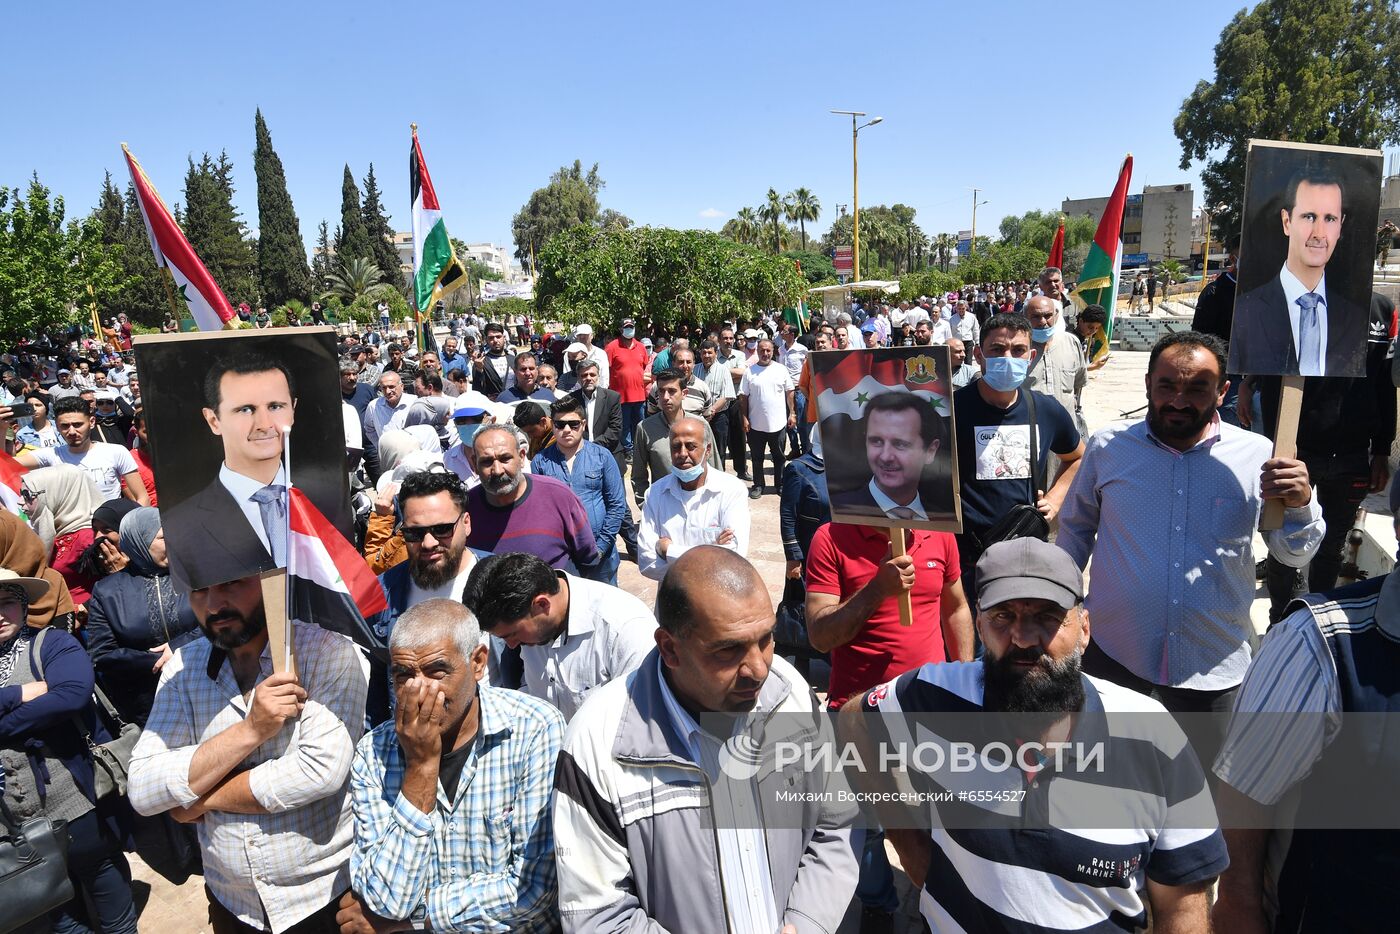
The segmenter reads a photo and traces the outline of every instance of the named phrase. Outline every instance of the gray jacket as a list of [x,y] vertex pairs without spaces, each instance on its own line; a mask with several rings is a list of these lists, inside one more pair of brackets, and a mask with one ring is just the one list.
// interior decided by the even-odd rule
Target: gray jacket
[[[566,933],[729,931],[708,777],[691,757],[687,741],[678,734],[661,695],[661,660],[654,649],[633,674],[597,689],[570,723],[556,773],[554,820],[561,915]],[[858,875],[860,835],[852,842],[853,809],[828,784],[827,770],[799,762],[778,767],[770,755],[759,760],[757,778],[775,904],[783,924],[793,924],[801,934],[829,934],[837,929],[853,895]],[[763,747],[771,750],[774,734],[807,743],[829,728],[808,687],[790,665],[775,656],[760,695]]]

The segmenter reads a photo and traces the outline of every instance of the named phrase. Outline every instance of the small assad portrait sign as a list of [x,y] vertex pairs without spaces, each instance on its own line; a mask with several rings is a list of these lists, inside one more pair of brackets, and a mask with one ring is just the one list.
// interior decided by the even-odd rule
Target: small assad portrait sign
[[961,530],[952,400],[950,351],[943,345],[812,352],[808,357],[818,407],[820,436],[833,521],[874,526],[888,526],[956,532]]

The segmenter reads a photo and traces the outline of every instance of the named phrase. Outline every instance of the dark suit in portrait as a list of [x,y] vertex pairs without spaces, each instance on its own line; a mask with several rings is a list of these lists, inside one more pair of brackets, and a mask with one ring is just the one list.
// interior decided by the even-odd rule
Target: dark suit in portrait
[[[1275,276],[1265,284],[1239,296],[1234,305],[1233,338],[1230,345],[1229,372],[1247,375],[1300,375],[1298,349],[1295,345],[1286,295],[1279,277]],[[1370,311],[1350,301],[1337,290],[1328,288],[1325,305],[1321,307],[1327,335],[1324,373],[1317,375],[1358,378],[1365,377],[1367,332]]]
[[170,571],[177,584],[184,590],[198,589],[275,569],[278,565],[251,526],[239,504],[217,476],[215,480],[199,492],[168,510],[162,510],[163,525],[168,536],[179,544],[169,550]]

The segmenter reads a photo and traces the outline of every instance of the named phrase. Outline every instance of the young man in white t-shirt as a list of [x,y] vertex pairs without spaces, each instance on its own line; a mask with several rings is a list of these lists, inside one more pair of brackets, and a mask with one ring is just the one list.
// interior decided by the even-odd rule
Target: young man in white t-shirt
[[92,478],[103,501],[118,499],[124,495],[143,506],[149,505],[149,497],[139,474],[137,465],[129,450],[120,445],[90,440],[95,421],[87,402],[83,399],[68,397],[54,403],[53,420],[66,445],[41,449],[20,455],[15,459],[25,468],[34,468],[67,464],[80,467]]
[[773,466],[773,493],[780,492],[784,462],[784,437],[787,430],[796,427],[795,406],[795,386],[787,367],[774,363],[775,345],[771,339],[763,338],[757,344],[755,362],[745,369],[739,389],[739,399],[745,433],[748,439],[753,468],[753,485],[749,492],[750,499],[758,499],[763,493],[763,458],[765,449],[769,450]]

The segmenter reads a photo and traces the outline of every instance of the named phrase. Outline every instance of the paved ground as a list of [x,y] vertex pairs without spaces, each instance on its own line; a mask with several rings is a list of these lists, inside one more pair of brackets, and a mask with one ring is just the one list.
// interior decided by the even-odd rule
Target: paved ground
[[[144,904],[139,929],[164,934],[191,934],[208,930],[202,880],[196,876],[181,886],[173,886],[133,858],[133,873],[137,881],[137,894]],[[1144,378],[1148,353],[1116,351],[1104,369],[1092,374],[1084,396],[1085,417],[1091,431],[1125,417],[1142,417],[1136,410],[1145,404]],[[753,504],[752,531],[749,558],[759,570],[776,605],[782,594],[785,564],[778,527],[778,498],[769,494]],[[895,934],[925,930],[917,912],[916,898],[902,873],[895,873],[904,900],[894,928]],[[656,585],[639,574],[635,564],[623,562],[619,585],[649,603],[654,599]],[[1261,632],[1267,621],[1267,599],[1256,599],[1252,616]],[[859,930],[858,913],[854,908],[841,928],[842,934],[854,934]],[[1256,554],[1263,556],[1262,543],[1256,538]]]

